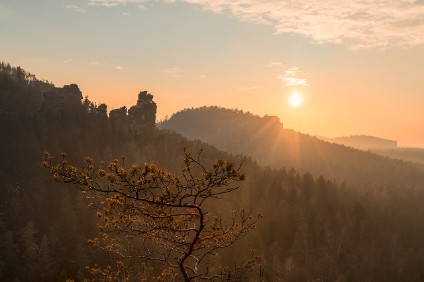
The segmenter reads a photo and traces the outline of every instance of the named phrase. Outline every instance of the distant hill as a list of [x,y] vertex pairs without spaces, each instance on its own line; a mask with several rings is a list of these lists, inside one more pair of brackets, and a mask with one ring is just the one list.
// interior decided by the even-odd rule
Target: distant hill
[[397,141],[393,140],[390,140],[372,136],[360,135],[354,135],[352,136],[348,136],[332,138],[328,138],[324,139],[326,141],[351,147],[358,149],[364,150],[383,149],[397,149]]
[[374,152],[374,153],[394,159],[398,159],[411,162],[417,163],[424,164],[424,149],[422,148],[398,148],[396,149],[375,149],[371,151]]
[[[191,139],[198,139],[213,145],[222,150],[234,153],[246,154],[263,165],[268,165],[276,169],[292,167],[301,172],[310,171],[314,176],[324,175],[339,182],[345,182],[349,185],[353,185],[360,189],[368,189],[373,186],[388,185],[397,185],[423,183],[424,177],[424,167],[383,157],[368,151],[359,150],[343,145],[326,142],[318,138],[283,128],[282,124],[275,118],[262,117],[236,110],[232,110],[215,107],[204,107],[193,109],[186,109],[175,114],[168,120],[159,125],[160,128],[171,129]],[[377,138],[359,137],[360,140],[371,140],[375,143],[394,144],[389,141],[383,141]]]
[[355,135],[353,136],[349,136],[332,138],[318,137],[321,139],[328,142],[342,145],[362,150],[369,150],[379,155],[395,159],[416,163],[424,164],[424,148],[402,148],[397,146],[397,141],[372,136],[360,135]]

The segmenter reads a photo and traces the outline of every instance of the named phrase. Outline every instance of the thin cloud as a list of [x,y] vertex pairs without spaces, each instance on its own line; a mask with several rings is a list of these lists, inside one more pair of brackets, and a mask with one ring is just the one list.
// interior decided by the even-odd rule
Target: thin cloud
[[122,5],[133,4],[141,4],[147,2],[148,0],[147,1],[143,0],[89,0],[89,5],[101,6],[108,7],[113,7]]
[[304,75],[302,71],[298,68],[297,67],[294,67],[287,69],[283,75],[280,75],[276,77],[283,82],[284,82],[285,86],[308,86],[308,82],[306,78],[303,77]]
[[270,68],[271,67],[281,67],[283,64],[280,62],[276,61],[272,61],[270,62],[269,62],[265,64],[264,63],[264,67]]
[[277,66],[282,65],[282,63],[277,61],[271,61],[273,62],[269,62],[269,65],[273,66]]
[[90,61],[78,59],[74,59],[68,58],[70,59],[66,59],[62,62],[65,64],[74,64],[90,66],[95,67],[101,67],[109,69],[114,69],[118,71],[121,71],[125,69],[125,67],[121,65],[118,65],[113,63],[101,61],[96,61],[94,60]]
[[[184,0],[184,2],[200,5],[206,10],[218,13],[228,12],[243,21],[255,22],[261,24],[272,25],[277,33],[294,33],[302,35],[317,43],[346,44],[354,49],[365,48],[376,48],[411,47],[424,44],[424,25],[423,21],[424,11],[423,0],[387,0],[383,1],[367,0],[346,1],[332,0],[324,0],[320,1],[312,0],[297,1],[283,0],[258,1],[252,0]],[[403,25],[405,21],[416,24],[407,26]]]
[[170,68],[166,68],[162,69],[162,72],[176,78],[183,77],[183,73],[186,71],[179,67],[172,67]]
[[[166,3],[181,2],[197,5],[207,11],[218,13],[228,13],[242,21],[258,23],[272,26],[277,34],[285,33],[301,35],[318,44],[344,44],[353,49],[368,48],[375,48],[384,49],[398,47],[411,47],[424,44],[424,0],[350,0],[345,1],[335,0],[305,0],[301,1],[283,0],[269,0],[265,1],[251,0],[161,0]],[[144,4],[158,0],[88,0],[90,5],[97,5],[109,7],[131,4]]]
[[285,83],[286,86],[306,86],[308,85],[307,80],[303,78],[290,77],[286,77],[282,79]]
[[67,5],[63,7],[68,10],[70,10],[76,12],[85,13],[85,10],[79,6],[75,5]]

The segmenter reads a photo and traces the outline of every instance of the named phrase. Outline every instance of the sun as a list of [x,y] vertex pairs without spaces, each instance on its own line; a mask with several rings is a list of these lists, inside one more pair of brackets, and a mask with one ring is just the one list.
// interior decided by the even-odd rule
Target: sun
[[303,101],[302,97],[299,93],[295,92],[296,93],[291,94],[288,100],[291,107],[296,108],[300,107]]

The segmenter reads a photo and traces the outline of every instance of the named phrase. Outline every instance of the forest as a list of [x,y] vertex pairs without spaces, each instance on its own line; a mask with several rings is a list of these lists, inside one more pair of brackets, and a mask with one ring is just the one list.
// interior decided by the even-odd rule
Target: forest
[[[93,279],[86,267],[116,265],[116,257],[111,253],[86,242],[97,236],[95,209],[88,207],[87,201],[74,186],[56,183],[42,165],[42,153],[47,151],[57,158],[65,151],[69,161],[83,167],[85,155],[97,161],[122,160],[128,169],[133,164],[151,163],[173,173],[178,173],[183,165],[184,149],[195,154],[201,150],[203,163],[208,166],[222,159],[240,164],[246,179],[240,183],[240,188],[217,200],[208,209],[225,213],[243,208],[260,213],[262,217],[244,239],[223,250],[213,261],[218,265],[236,265],[253,250],[263,258],[261,269],[240,280],[260,281],[424,281],[424,165],[390,158],[340,145],[330,144],[315,137],[284,128],[280,121],[272,117],[260,117],[243,111],[211,107],[184,110],[173,115],[170,119],[151,127],[137,127],[130,123],[115,122],[103,114],[105,108],[85,98],[67,102],[54,111],[45,106],[46,93],[55,88],[52,83],[38,78],[22,69],[1,62],[0,69],[0,183],[0,281],[57,281]],[[162,269],[152,261],[132,258],[125,262],[136,272],[140,272],[142,263],[157,272]],[[82,96],[77,86],[72,84],[69,89]],[[129,275],[129,281],[139,281],[137,277]]]

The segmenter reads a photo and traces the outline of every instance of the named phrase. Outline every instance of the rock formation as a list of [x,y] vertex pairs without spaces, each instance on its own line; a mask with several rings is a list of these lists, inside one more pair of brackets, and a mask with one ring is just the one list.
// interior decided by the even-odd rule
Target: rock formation
[[103,119],[107,119],[107,105],[105,104],[100,104],[96,109],[96,113],[99,117]]
[[123,107],[116,109],[110,111],[109,116],[110,120],[113,122],[125,122],[127,118],[127,109],[124,105]]
[[[95,105],[85,107],[81,101],[83,97],[80,90],[76,84],[69,85],[66,85],[62,88],[55,87],[44,93],[44,101],[42,107],[42,111],[49,113],[78,113],[85,110],[101,118],[107,119],[107,107],[104,103],[96,107]],[[125,127],[137,131],[143,130],[147,128],[151,128],[155,126],[156,114],[157,105],[153,100],[153,96],[146,91],[141,91],[138,96],[137,104],[131,107],[128,111],[125,106],[110,111],[109,116],[109,120],[120,127]]]
[[139,92],[137,104],[133,106],[129,109],[128,114],[129,120],[139,126],[152,126],[155,124],[156,116],[157,105],[153,100],[153,96],[146,91]]
[[66,85],[62,88],[53,87],[50,91],[44,93],[44,101],[42,106],[42,110],[48,112],[61,112],[71,110],[71,111],[77,109],[81,107],[81,101],[83,97],[78,85],[74,84],[69,84],[71,85]]

